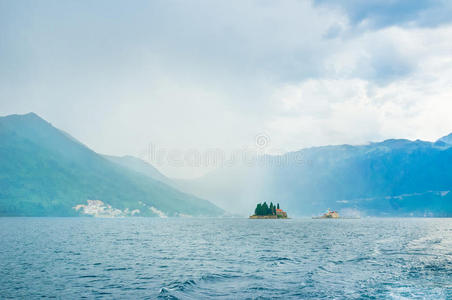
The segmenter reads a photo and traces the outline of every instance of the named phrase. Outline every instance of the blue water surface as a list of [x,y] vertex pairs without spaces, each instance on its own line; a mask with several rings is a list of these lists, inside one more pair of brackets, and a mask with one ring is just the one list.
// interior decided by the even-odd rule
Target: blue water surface
[[297,299],[452,299],[452,219],[384,219],[330,220],[295,219],[283,220],[147,218],[102,219],[90,218],[0,218],[0,298],[28,298],[51,297],[69,299],[87,298],[198,299],[209,298],[242,299],[266,298]]

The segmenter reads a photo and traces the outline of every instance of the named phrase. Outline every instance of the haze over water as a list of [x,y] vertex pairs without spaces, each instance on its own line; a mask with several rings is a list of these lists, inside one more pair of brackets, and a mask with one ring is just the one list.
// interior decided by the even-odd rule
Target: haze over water
[[67,298],[95,297],[100,298],[189,299],[210,298],[266,298],[297,299],[301,298],[372,299],[450,299],[452,295],[452,224],[450,219],[386,219],[326,220],[298,219],[284,220],[141,218],[107,219],[83,218],[0,218],[0,283],[1,297],[30,298],[48,297]]

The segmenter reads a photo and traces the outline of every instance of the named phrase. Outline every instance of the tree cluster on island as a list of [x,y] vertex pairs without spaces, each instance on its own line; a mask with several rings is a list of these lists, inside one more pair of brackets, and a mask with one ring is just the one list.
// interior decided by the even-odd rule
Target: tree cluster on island
[[276,206],[271,202],[269,206],[266,202],[261,203],[258,203],[255,209],[255,215],[257,216],[261,216],[276,215],[276,209],[280,209],[279,204],[279,202]]

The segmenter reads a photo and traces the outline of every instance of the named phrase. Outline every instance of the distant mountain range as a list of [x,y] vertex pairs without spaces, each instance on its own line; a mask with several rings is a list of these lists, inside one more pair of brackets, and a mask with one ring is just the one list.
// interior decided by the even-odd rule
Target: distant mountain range
[[265,201],[274,203],[278,202],[285,207],[290,215],[307,216],[318,215],[328,208],[339,210],[342,215],[355,216],[423,216],[452,217],[452,134],[435,142],[413,141],[402,139],[393,139],[361,146],[341,145],[309,148],[279,156],[263,156],[252,166],[239,166],[219,169],[203,177],[193,180],[180,180],[176,182],[177,186],[186,191],[211,200],[218,205],[235,213],[252,212],[256,203]]
[[219,216],[225,212],[210,202],[178,190],[167,184],[166,178],[150,165],[130,157],[114,157],[101,155],[91,150],[68,134],[56,128],[35,114],[31,113],[24,115],[12,115],[0,118],[0,216],[69,216],[90,215],[107,217],[116,216]]
[[12,115],[0,118],[0,216],[72,216],[89,215],[109,217],[118,216],[222,216],[226,211],[241,215],[252,213],[256,204],[264,201],[278,203],[287,209],[290,216],[305,216],[318,215],[328,208],[338,210],[342,215],[355,216],[415,216],[452,217],[452,133],[434,142],[393,139],[361,146],[341,145],[309,148],[279,156],[262,156],[254,164],[220,168],[200,178],[192,180],[177,180],[168,178],[147,162],[131,156],[118,157],[97,154],[68,134],[56,128],[35,114],[31,113],[26,115]]

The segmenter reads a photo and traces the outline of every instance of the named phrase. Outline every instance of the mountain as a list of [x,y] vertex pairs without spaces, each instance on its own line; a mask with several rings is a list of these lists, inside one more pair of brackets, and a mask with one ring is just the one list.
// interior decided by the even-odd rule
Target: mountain
[[117,164],[139,173],[140,173],[153,179],[161,182],[171,186],[174,185],[172,181],[164,175],[153,166],[145,161],[133,156],[128,156],[130,155],[120,157],[114,156],[104,155],[105,158]]
[[222,210],[206,200],[181,192],[158,180],[126,167],[91,150],[68,134],[56,128],[35,114],[31,113],[24,115],[12,115],[0,118],[0,216],[70,216],[85,215],[108,216],[179,216],[183,215],[202,216],[217,216],[223,214]]
[[260,157],[253,166],[244,165],[231,168],[223,168],[195,180],[176,182],[181,189],[199,196],[208,198],[219,206],[237,213],[241,211],[251,212],[255,204],[264,201],[278,203],[287,208],[290,215],[307,216],[320,214],[328,208],[339,210],[344,215],[401,216],[452,216],[452,144],[447,143],[448,139],[444,138],[434,143],[417,140],[393,139],[361,146],[341,145],[309,148],[279,156],[268,156]]
[[437,142],[443,142],[443,143],[452,145],[452,133],[439,139]]

